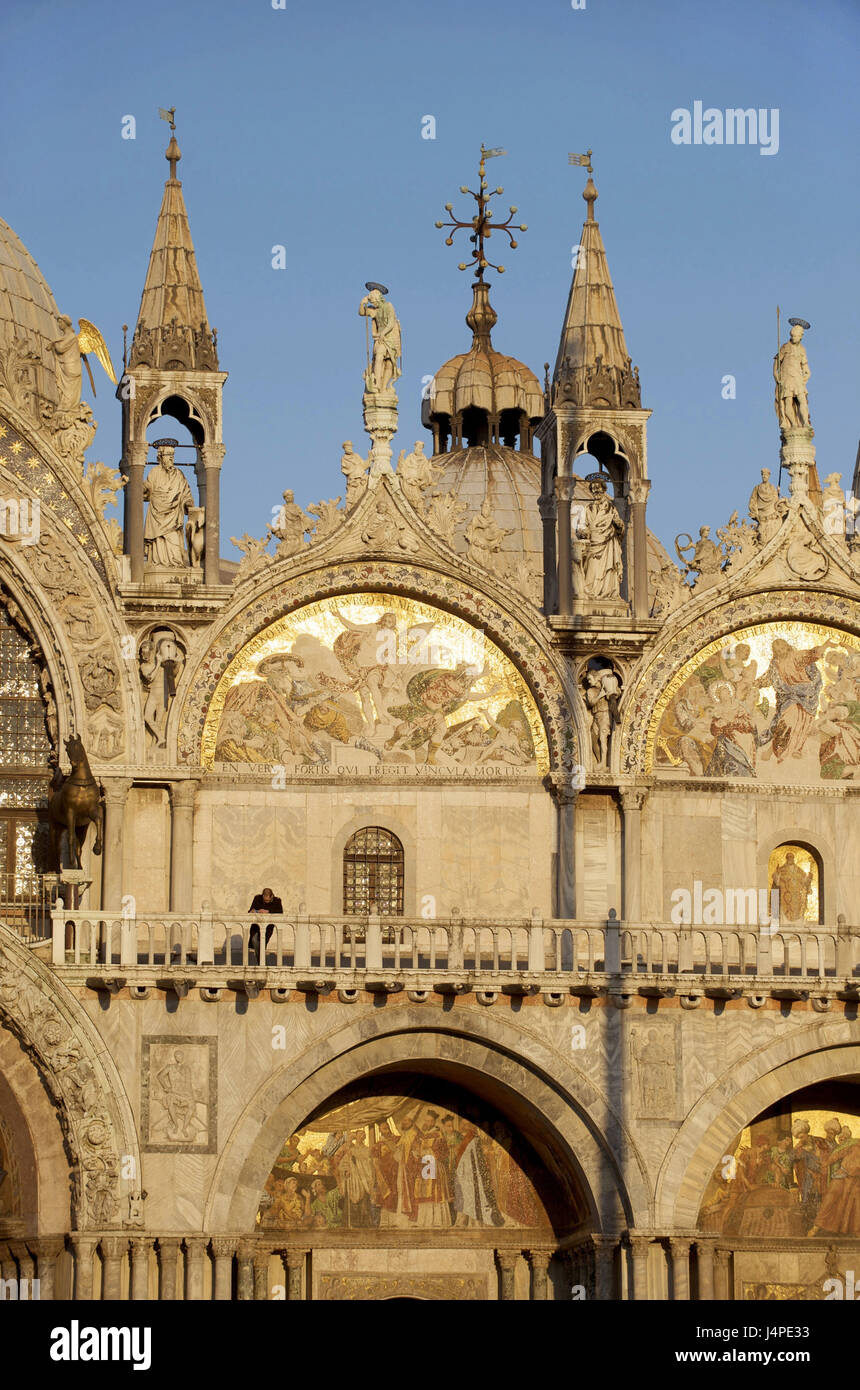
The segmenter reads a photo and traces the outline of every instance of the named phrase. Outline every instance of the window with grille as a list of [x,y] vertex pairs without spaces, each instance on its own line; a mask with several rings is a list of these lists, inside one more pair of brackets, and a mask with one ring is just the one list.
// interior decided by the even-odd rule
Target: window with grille
[[403,916],[404,872],[404,856],[402,844],[396,836],[382,827],[365,827],[355,833],[346,845],[343,862],[343,909],[345,915],[365,915],[374,910],[381,915]]
[[4,902],[30,897],[35,879],[48,868],[48,840],[46,815],[50,778],[48,762],[51,746],[47,731],[39,668],[27,640],[11,620],[5,608],[0,605],[0,899]]

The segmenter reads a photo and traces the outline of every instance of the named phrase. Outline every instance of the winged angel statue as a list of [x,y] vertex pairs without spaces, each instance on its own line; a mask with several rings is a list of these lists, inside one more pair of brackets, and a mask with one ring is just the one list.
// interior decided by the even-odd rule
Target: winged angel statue
[[53,342],[59,395],[58,408],[61,412],[73,410],[80,404],[82,383],[81,362],[85,364],[94,395],[95,384],[87,353],[93,352],[112,382],[116,383],[116,376],[106,343],[98,328],[87,319],[80,318],[78,322],[78,333],[74,330],[71,318],[67,315],[60,315],[59,322],[63,331],[61,337]]

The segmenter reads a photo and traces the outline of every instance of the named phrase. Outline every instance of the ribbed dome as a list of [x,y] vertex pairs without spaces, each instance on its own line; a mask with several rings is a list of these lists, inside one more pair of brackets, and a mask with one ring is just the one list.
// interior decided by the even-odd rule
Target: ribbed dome
[[436,456],[433,462],[445,468],[434,491],[438,493],[453,492],[459,501],[468,507],[458,527],[455,549],[460,553],[467,553],[468,547],[462,533],[477,512],[488,498],[492,516],[497,525],[512,532],[501,543],[501,554],[515,561],[523,557],[539,576],[542,572],[542,526],[538,506],[541,484],[540,462],[532,456],[501,445],[472,446]]
[[19,362],[22,355],[34,354],[29,383],[40,398],[56,403],[58,398],[55,374],[55,357],[51,343],[61,337],[58,311],[50,289],[34,259],[12,229],[0,218],[0,350],[6,350],[17,342]]
[[544,410],[544,396],[538,381],[529,368],[515,358],[506,356],[493,348],[490,333],[498,318],[489,302],[487,285],[480,281],[473,284],[473,304],[465,320],[474,333],[470,350],[448,360],[434,375],[431,403],[431,415],[453,417],[475,407],[497,421],[503,411],[516,411],[532,422],[542,417]]

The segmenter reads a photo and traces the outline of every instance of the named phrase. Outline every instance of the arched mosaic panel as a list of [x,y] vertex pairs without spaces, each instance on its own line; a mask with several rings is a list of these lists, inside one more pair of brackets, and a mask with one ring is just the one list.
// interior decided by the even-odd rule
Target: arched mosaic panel
[[360,592],[325,598],[294,611],[263,630],[237,653],[220,679],[206,714],[200,755],[204,766],[243,763],[279,766],[289,775],[346,770],[353,774],[431,776],[437,771],[485,780],[545,774],[550,766],[547,739],[535,700],[513,662],[481,631],[458,617],[414,598],[375,592]]
[[645,767],[648,772],[679,771],[689,777],[745,778],[771,784],[786,785],[857,779],[860,774],[860,638],[820,623],[781,621],[742,628],[716,640],[687,660],[662,692],[652,712],[646,740]]

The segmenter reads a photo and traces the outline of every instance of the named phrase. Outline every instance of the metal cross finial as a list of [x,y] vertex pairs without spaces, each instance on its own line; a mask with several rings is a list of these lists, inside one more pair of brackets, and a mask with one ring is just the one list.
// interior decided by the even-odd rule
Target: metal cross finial
[[[502,223],[491,222],[492,212],[489,201],[492,196],[501,195],[505,190],[500,186],[488,193],[485,175],[485,160],[503,155],[507,152],[500,148],[486,149],[482,143],[479,167],[479,191],[475,192],[466,186],[461,186],[460,193],[470,193],[477,203],[477,212],[471,221],[462,221],[453,217],[453,205],[449,202],[444,209],[452,215],[448,222],[439,221],[435,222],[436,228],[449,227],[453,230],[468,229],[473,247],[472,259],[468,262],[458,264],[461,271],[477,265],[477,280],[483,282],[484,270],[490,268],[500,273],[504,273],[504,266],[491,263],[485,256],[485,242],[495,230],[504,231],[509,237],[511,247],[516,248],[518,244],[511,228],[511,219],[518,209],[513,204],[510,208],[508,218]],[[527,224],[519,224],[514,230],[527,231]],[[453,234],[446,238],[446,245],[453,245]]]

